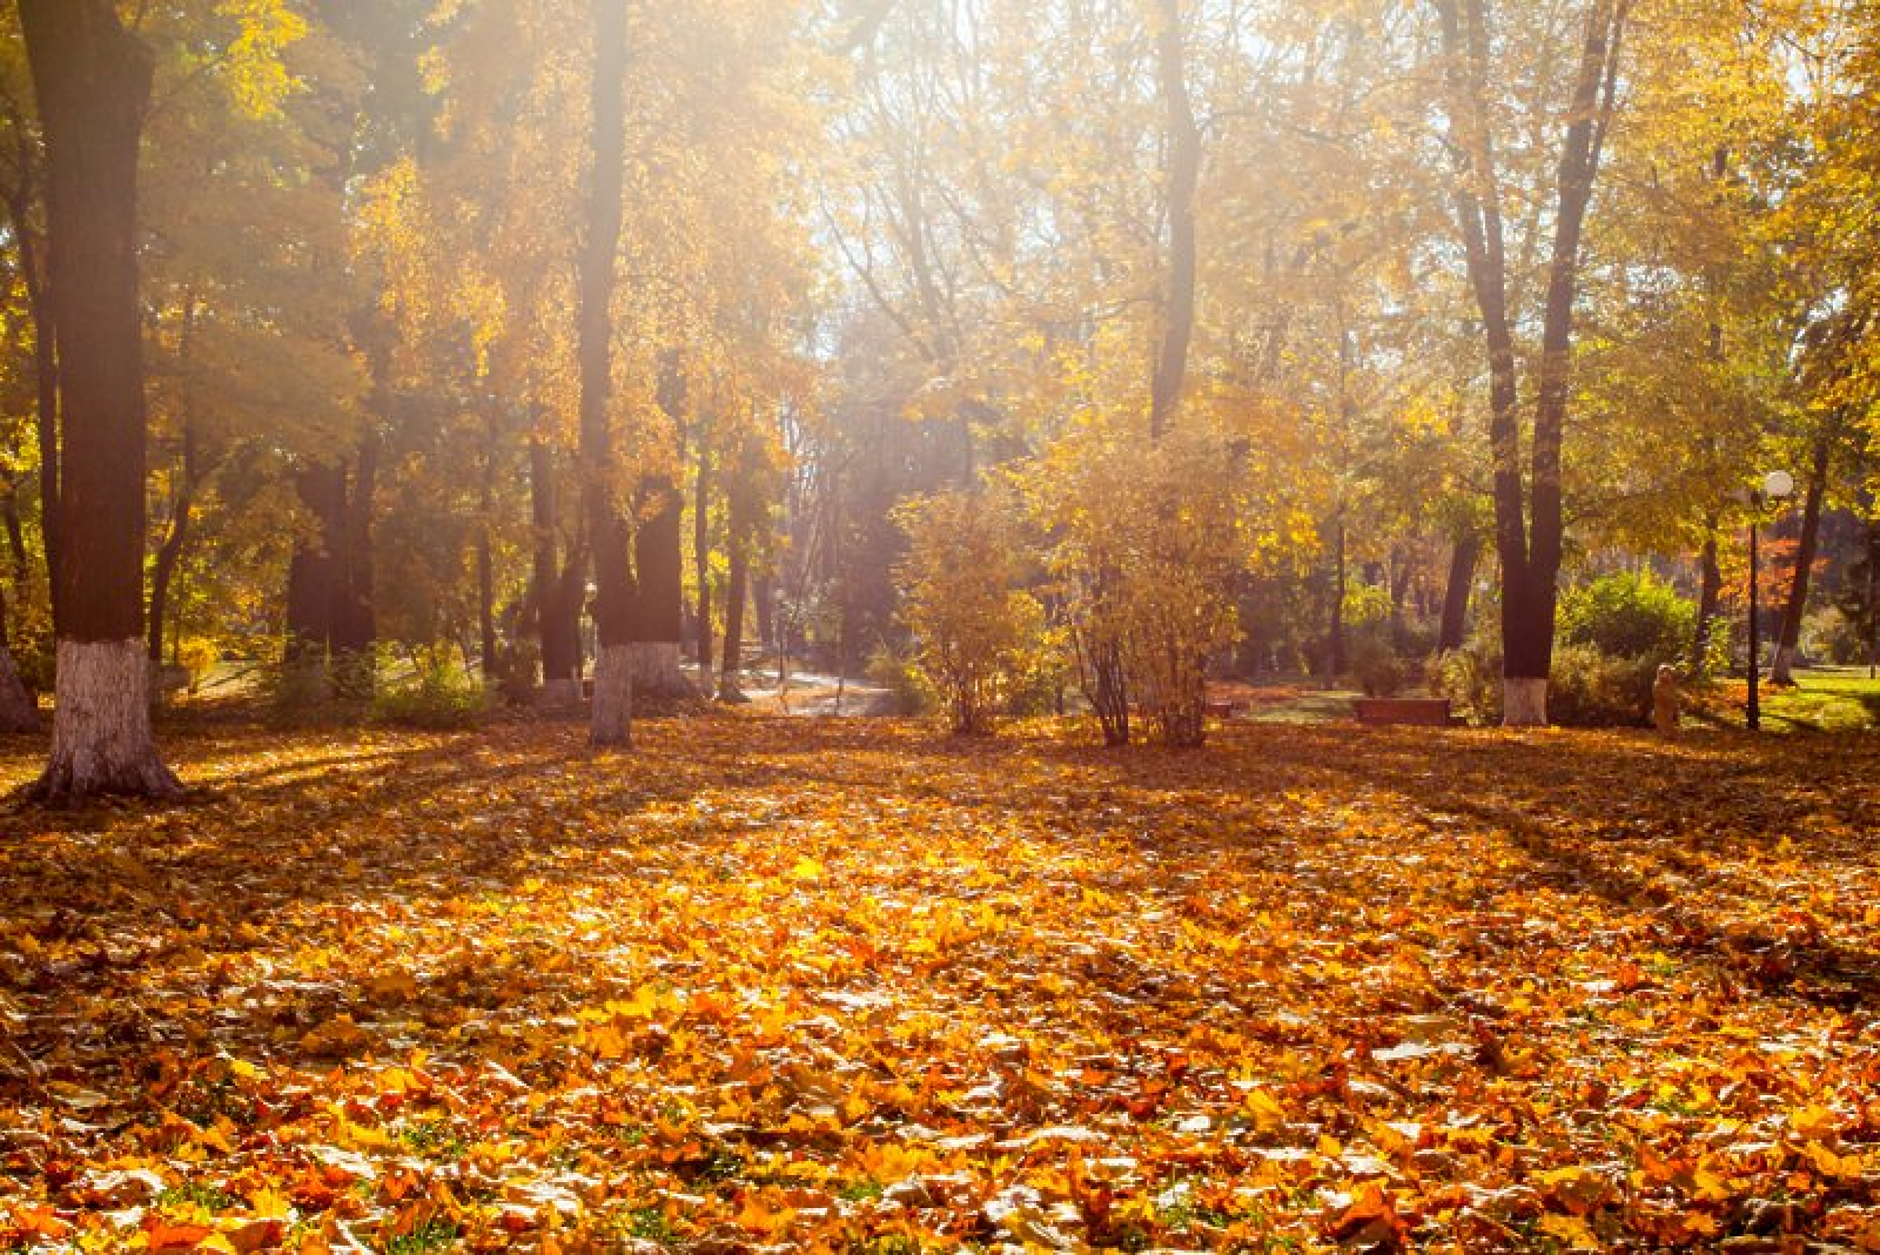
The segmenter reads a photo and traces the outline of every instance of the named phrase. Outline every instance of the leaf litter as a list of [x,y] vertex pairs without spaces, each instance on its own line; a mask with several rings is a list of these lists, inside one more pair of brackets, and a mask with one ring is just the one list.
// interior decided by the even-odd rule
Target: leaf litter
[[[1667,746],[1636,735],[1233,728],[1200,753],[1100,752],[1047,727],[965,744],[910,724],[717,717],[642,724],[634,753],[594,755],[569,726],[507,725],[470,736],[190,731],[171,746],[199,798],[171,810],[5,815],[0,900],[0,1247],[94,1251],[1225,1249],[1795,1249],[1805,1239],[1880,1251],[1879,791],[1870,741],[1716,737]],[[26,781],[35,762],[20,744],[0,755],[0,780]]]

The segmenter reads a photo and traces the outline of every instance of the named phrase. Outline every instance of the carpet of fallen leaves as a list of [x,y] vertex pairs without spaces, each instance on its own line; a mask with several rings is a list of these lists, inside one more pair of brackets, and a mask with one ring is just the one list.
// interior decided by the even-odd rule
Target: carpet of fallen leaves
[[[909,723],[709,717],[643,723],[635,753],[593,755],[576,727],[516,725],[461,736],[204,728],[170,735],[168,751],[200,796],[169,809],[0,816],[0,1249],[419,1252],[432,1250],[1449,1249],[1880,1249],[1880,744],[1870,739],[1698,737],[1234,726],[1199,753],[1106,752],[1047,728],[966,744]],[[38,744],[0,744],[0,787],[30,778]]]

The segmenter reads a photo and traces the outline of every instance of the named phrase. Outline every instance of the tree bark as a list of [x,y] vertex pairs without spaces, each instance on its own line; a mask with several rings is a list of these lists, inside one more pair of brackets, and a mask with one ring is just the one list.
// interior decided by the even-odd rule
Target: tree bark
[[[376,433],[368,432],[358,443],[350,475],[343,463],[340,470],[335,559],[335,594],[338,599],[333,611],[332,662],[337,687],[342,695],[359,701],[371,698],[375,685],[376,613],[374,591],[375,564],[372,543],[372,529],[375,512],[379,442]],[[385,413],[388,403],[387,390],[379,387],[377,413]]]
[[1717,615],[1723,584],[1718,551],[1718,516],[1713,512],[1705,519],[1705,540],[1700,557],[1700,582],[1699,599],[1689,672],[1692,677],[1700,677],[1705,673],[1709,659],[1711,634]]
[[683,498],[672,480],[659,476],[641,484],[641,507],[633,537],[635,590],[633,628],[634,689],[638,696],[672,700],[695,696],[696,692],[680,669],[683,632]]
[[318,463],[301,468],[294,476],[296,494],[313,519],[314,529],[297,541],[288,570],[285,659],[291,664],[325,672],[338,630],[334,619],[342,596],[338,553],[344,508],[344,469],[338,465]]
[[1334,521],[1332,585],[1329,602],[1325,660],[1324,688],[1332,688],[1346,668],[1347,658],[1345,635],[1344,606],[1348,590],[1347,531],[1342,515]]
[[1457,538],[1452,551],[1443,602],[1438,650],[1445,652],[1462,648],[1467,638],[1467,620],[1475,571],[1480,558],[1481,537],[1472,530]]
[[1187,82],[1179,0],[1159,0],[1160,27],[1157,43],[1158,82],[1165,110],[1168,151],[1165,189],[1169,249],[1162,332],[1152,375],[1150,428],[1151,440],[1159,440],[1169,430],[1180,404],[1194,324],[1198,249],[1195,207],[1201,161],[1201,136]]
[[[60,622],[58,564],[60,550],[59,509],[60,457],[57,337],[52,296],[45,272],[41,237],[31,221],[32,190],[29,182],[11,190],[7,202],[27,304],[27,311],[34,328],[35,430],[40,466],[41,528],[55,636]],[[23,170],[31,169],[32,157],[24,151],[18,156]]]
[[760,647],[766,652],[779,647],[777,640],[776,585],[768,575],[754,573],[751,578],[751,597],[755,614]]
[[728,567],[725,613],[725,629],[717,699],[722,702],[741,702],[746,700],[741,688],[743,635],[749,577],[750,530],[747,510],[741,500],[743,489],[734,484],[727,495]]
[[493,544],[496,451],[502,439],[498,410],[494,402],[485,402],[488,407],[479,500],[479,522],[476,547],[479,623],[479,674],[486,683],[495,683],[500,669],[495,614],[494,561]]
[[598,746],[625,746],[631,743],[632,663],[635,600],[630,562],[630,529],[621,502],[620,467],[612,415],[611,301],[617,284],[617,255],[623,224],[627,0],[593,0],[596,47],[592,105],[587,236],[580,255],[578,334],[581,439],[586,511],[588,515],[596,579],[595,618],[599,643],[589,741]]
[[1818,553],[1821,518],[1831,465],[1834,433],[1828,432],[1819,437],[1815,443],[1805,497],[1795,566],[1771,672],[1771,684],[1794,686],[1793,671],[1806,609],[1813,566]]
[[1437,0],[1450,92],[1450,141],[1459,168],[1453,197],[1471,285],[1482,320],[1490,375],[1490,443],[1493,467],[1497,554],[1501,570],[1505,724],[1516,726],[1546,723],[1546,687],[1551,665],[1563,538],[1561,450],[1571,379],[1574,321],[1582,236],[1607,129],[1615,107],[1619,44],[1630,0],[1591,0],[1555,181],[1554,235],[1543,312],[1531,449],[1526,477],[1522,470],[1517,353],[1509,301],[1504,231],[1487,88],[1491,44],[1486,0]]
[[0,586],[0,733],[27,733],[39,730],[39,720],[36,702],[20,676],[11,651],[7,619],[8,613],[4,588]]
[[183,434],[183,448],[178,485],[173,499],[170,518],[153,565],[148,616],[148,659],[153,664],[162,664],[165,648],[167,619],[172,586],[182,557],[190,538],[199,465],[197,432],[193,423],[186,419]]
[[696,656],[701,692],[710,693],[712,688],[713,639],[711,574],[710,569],[710,516],[711,466],[710,453],[702,434],[698,442],[693,509],[693,553],[695,581],[697,586],[695,618],[696,628]]
[[47,767],[30,794],[50,803],[81,803],[100,794],[169,798],[182,788],[158,756],[151,730],[143,619],[144,501],[147,439],[137,261],[137,178],[142,128],[152,86],[153,59],[147,47],[122,27],[112,0],[20,0],[19,10],[46,146],[49,279],[60,364],[61,466],[58,519],[61,552],[55,582],[61,614],[53,744]]

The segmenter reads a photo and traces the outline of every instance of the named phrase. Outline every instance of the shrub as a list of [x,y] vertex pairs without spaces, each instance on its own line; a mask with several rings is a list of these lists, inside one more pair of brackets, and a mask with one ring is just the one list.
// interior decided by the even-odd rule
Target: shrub
[[1644,725],[1650,718],[1652,685],[1661,659],[1649,657],[1618,657],[1587,644],[1569,644],[1555,648],[1548,694],[1548,715],[1553,722],[1568,726],[1591,727]]
[[1449,699],[1454,712],[1476,726],[1498,725],[1502,716],[1502,657],[1498,641],[1491,634],[1474,637],[1461,648],[1435,655],[1431,660],[1428,679],[1432,692]]
[[221,661],[221,651],[213,642],[202,637],[189,637],[182,641],[178,650],[178,660],[187,673],[187,689],[192,696],[199,691],[203,682]]
[[1676,664],[1684,660],[1695,633],[1696,605],[1680,596],[1670,584],[1647,572],[1610,575],[1569,591],[1561,598],[1558,640],[1564,645],[1590,645],[1606,655],[1626,659],[1648,659]]
[[883,643],[870,657],[866,669],[869,679],[889,692],[896,714],[907,716],[925,715],[933,709],[936,695],[913,654]]
[[905,618],[914,636],[918,667],[945,703],[954,733],[979,734],[991,731],[991,718],[1015,680],[1022,654],[1042,626],[1042,614],[1034,598],[1016,588],[1021,571],[1020,541],[1010,504],[997,492],[967,493],[954,491],[911,501],[897,509],[896,518],[910,539],[909,553],[896,572],[906,598]]
[[1411,681],[1411,668],[1395,649],[1391,639],[1388,622],[1372,621],[1363,624],[1351,633],[1347,651],[1349,667],[1363,694],[1372,697],[1389,697],[1397,695]]
[[370,706],[374,721],[429,730],[447,730],[475,726],[488,714],[492,698],[486,684],[456,664],[450,646],[435,646],[416,650],[414,675],[399,682],[387,682],[377,690]]

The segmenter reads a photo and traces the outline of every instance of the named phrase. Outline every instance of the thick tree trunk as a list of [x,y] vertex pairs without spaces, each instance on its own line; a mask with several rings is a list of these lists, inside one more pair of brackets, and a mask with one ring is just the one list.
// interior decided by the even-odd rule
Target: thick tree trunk
[[[374,592],[374,559],[372,541],[379,450],[377,436],[369,433],[360,441],[349,478],[343,465],[340,471],[335,558],[335,593],[338,599],[332,618],[331,654],[336,684],[342,695],[358,700],[370,699],[375,687],[376,614]],[[384,413],[388,402],[386,389],[380,387],[377,412]]]
[[619,494],[619,462],[611,413],[611,302],[617,282],[617,255],[623,223],[627,0],[594,0],[595,58],[587,232],[580,258],[578,348],[584,491],[596,577],[595,617],[599,644],[589,741],[598,746],[625,746],[631,743],[632,665],[635,598],[629,561],[630,531]]
[[557,539],[560,514],[552,448],[537,439],[531,445],[531,499],[534,540],[531,600],[541,655],[543,682],[543,705],[560,708],[577,705],[580,697],[580,612],[585,573],[585,556],[577,544],[570,553],[565,567],[559,565]]
[[1458,538],[1452,550],[1444,596],[1439,639],[1439,650],[1446,652],[1462,648],[1467,638],[1467,622],[1473,582],[1481,551],[1481,537],[1472,531]]
[[633,629],[634,688],[639,697],[670,700],[692,697],[697,693],[680,668],[683,632],[683,504],[681,495],[671,480],[659,478],[642,485],[639,524],[634,534],[635,586]]
[[1792,671],[1798,649],[1808,597],[1813,566],[1818,553],[1821,518],[1831,463],[1833,436],[1831,432],[1819,438],[1815,445],[1806,491],[1795,565],[1770,677],[1772,684],[1794,686]]
[[342,578],[338,553],[343,512],[344,470],[336,465],[316,464],[302,468],[293,476],[298,500],[312,516],[315,528],[298,539],[289,563],[286,601],[285,658],[290,665],[326,673],[331,645],[337,634],[335,614],[341,600]]
[[1705,542],[1700,553],[1700,581],[1699,598],[1689,671],[1691,677],[1700,677],[1705,673],[1710,653],[1711,634],[1716,618],[1722,590],[1722,575],[1719,563],[1718,544],[1718,516],[1713,512],[1705,519]]
[[1591,0],[1556,175],[1553,243],[1543,313],[1531,450],[1526,477],[1522,471],[1517,350],[1507,296],[1508,276],[1497,164],[1488,99],[1491,52],[1486,0],[1438,0],[1450,93],[1450,141],[1459,169],[1453,195],[1470,281],[1482,319],[1490,377],[1490,428],[1497,555],[1501,571],[1505,723],[1514,726],[1544,723],[1547,679],[1551,666],[1563,536],[1561,446],[1569,396],[1581,242],[1607,127],[1614,111],[1620,36],[1627,21],[1629,0]]
[[177,795],[182,788],[157,755],[147,706],[148,670],[143,647],[146,431],[137,264],[137,171],[143,122],[151,91],[153,59],[145,46],[122,28],[112,0],[21,0],[18,8],[37,95],[47,157],[48,272],[60,364],[61,474],[57,528],[61,550],[55,583],[60,614],[54,735],[50,760],[32,795],[50,803],[80,802],[103,793],[147,797]]

